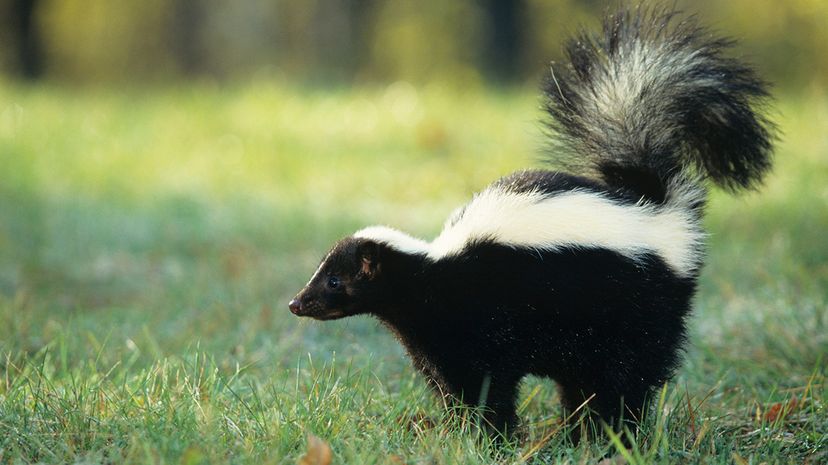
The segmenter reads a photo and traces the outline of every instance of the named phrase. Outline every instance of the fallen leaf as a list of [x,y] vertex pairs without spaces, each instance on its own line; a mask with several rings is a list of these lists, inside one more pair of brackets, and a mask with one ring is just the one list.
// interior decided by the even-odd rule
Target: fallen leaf
[[312,434],[308,434],[307,447],[307,452],[297,461],[297,465],[330,465],[332,461],[332,452],[330,446],[324,441],[318,437]]
[[793,396],[787,403],[775,403],[765,412],[764,419],[766,422],[773,423],[781,419],[783,420],[797,409],[799,403],[797,397]]

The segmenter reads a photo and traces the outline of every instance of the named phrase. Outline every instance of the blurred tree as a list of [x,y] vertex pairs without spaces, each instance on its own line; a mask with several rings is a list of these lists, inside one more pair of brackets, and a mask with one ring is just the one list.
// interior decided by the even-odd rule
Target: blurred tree
[[196,75],[204,71],[204,56],[201,39],[201,29],[204,17],[204,2],[200,0],[174,0],[171,37],[171,48],[179,69],[183,73],[187,75]]
[[486,30],[486,43],[483,49],[484,68],[488,77],[498,82],[504,82],[511,81],[518,77],[521,53],[522,49],[524,2],[520,0],[483,0],[482,4],[486,14],[486,19],[489,26]]
[[377,10],[377,4],[379,0],[348,0],[349,6],[349,16],[352,34],[351,35],[352,47],[351,64],[352,70],[357,76],[363,72],[370,62],[370,57],[369,53],[371,44],[374,38],[374,34],[375,14]]
[[314,32],[316,53],[320,71],[324,72],[332,77],[348,79],[359,74],[369,62],[369,53],[373,32],[373,16],[379,0],[328,0],[318,6],[310,27]]
[[389,1],[381,1],[376,17],[374,38],[371,50],[371,67],[374,75],[382,79],[402,79],[412,81],[424,81],[438,77],[468,84],[479,82],[479,58],[485,42],[483,32],[484,19],[478,3],[470,1],[452,1],[424,0],[419,2]]
[[40,3],[35,0],[12,0],[10,28],[13,32],[16,56],[20,72],[26,79],[35,79],[41,76],[43,69],[42,56],[35,16],[36,7]]

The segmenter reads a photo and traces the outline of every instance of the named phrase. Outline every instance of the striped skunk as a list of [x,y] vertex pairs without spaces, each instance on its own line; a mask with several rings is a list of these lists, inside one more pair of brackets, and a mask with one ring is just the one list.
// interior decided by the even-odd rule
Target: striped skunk
[[552,159],[559,171],[531,170],[517,172],[496,181],[451,215],[440,234],[430,243],[384,226],[371,226],[339,241],[325,257],[308,283],[288,305],[292,313],[325,321],[360,314],[372,314],[393,332],[432,387],[452,401],[485,406],[484,419],[498,432],[512,431],[516,424],[515,398],[520,380],[527,374],[548,377],[557,382],[565,416],[587,400],[591,415],[617,428],[625,421],[638,422],[651,392],[669,379],[680,362],[686,323],[703,259],[705,234],[700,223],[710,182],[733,192],[756,187],[771,165],[773,126],[755,110],[769,98],[765,85],[751,68],[723,54],[732,42],[713,36],[692,19],[669,10],[625,9],[604,19],[602,35],[582,33],[566,44],[567,66],[554,67],[543,89],[555,144]]

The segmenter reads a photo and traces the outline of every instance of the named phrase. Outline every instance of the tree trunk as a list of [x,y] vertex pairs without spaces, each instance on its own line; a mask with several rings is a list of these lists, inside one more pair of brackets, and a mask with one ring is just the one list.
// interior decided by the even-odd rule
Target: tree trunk
[[38,2],[34,0],[14,0],[12,7],[12,23],[11,28],[15,37],[15,44],[17,59],[21,74],[27,79],[37,79],[42,75],[43,67],[41,50],[34,14]]
[[503,82],[515,79],[519,72],[521,40],[521,16],[524,5],[523,0],[484,0],[482,4],[487,16],[489,26],[486,45],[483,49],[484,68],[488,76],[495,81]]

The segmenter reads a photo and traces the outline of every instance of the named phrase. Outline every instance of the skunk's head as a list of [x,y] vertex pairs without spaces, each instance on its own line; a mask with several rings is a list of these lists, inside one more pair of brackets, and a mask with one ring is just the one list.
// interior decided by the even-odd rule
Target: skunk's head
[[326,256],[308,283],[289,303],[289,310],[296,315],[322,320],[330,320],[373,311],[379,300],[379,296],[383,290],[380,256],[384,246],[369,239],[349,237],[338,242]]

